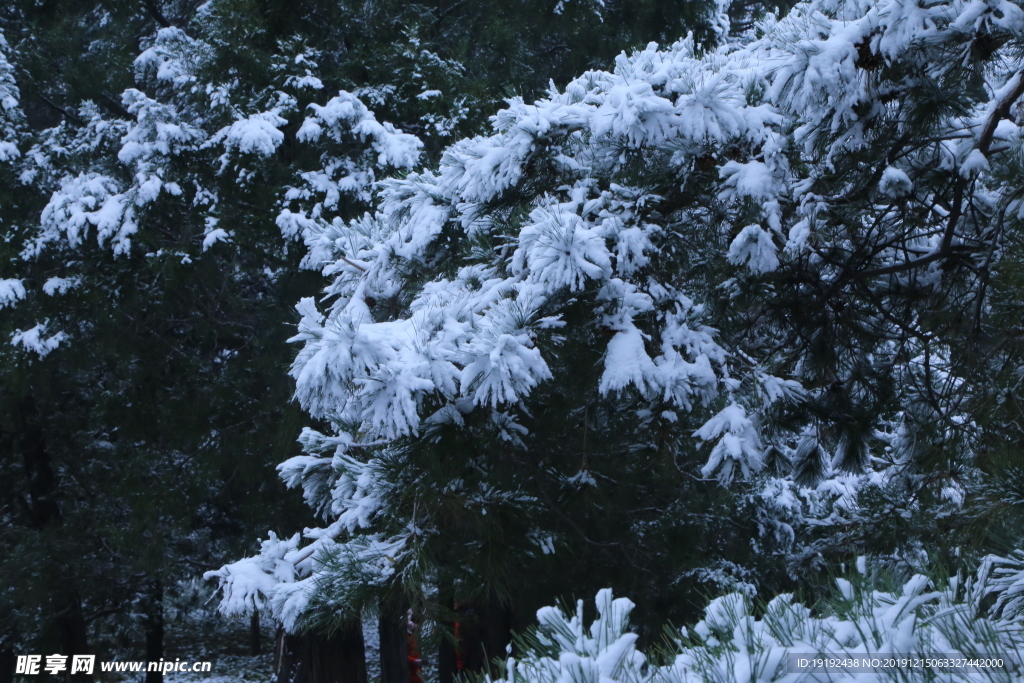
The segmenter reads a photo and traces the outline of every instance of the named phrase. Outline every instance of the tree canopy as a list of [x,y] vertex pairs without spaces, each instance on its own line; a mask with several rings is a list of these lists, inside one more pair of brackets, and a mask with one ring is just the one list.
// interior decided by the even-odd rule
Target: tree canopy
[[736,587],[770,594],[798,581],[813,586],[824,562],[865,554],[914,567],[1009,543],[992,514],[999,487],[1015,479],[1003,454],[1019,440],[1012,422],[1019,367],[1016,221],[1020,213],[1017,103],[1024,89],[1014,46],[1024,28],[1024,13],[1015,3],[838,3],[814,1],[761,21],[753,33],[709,49],[688,39],[619,56],[612,71],[592,70],[530,103],[517,97],[491,119],[492,132],[451,144],[434,167],[379,184],[376,211],[350,221],[322,221],[310,234],[327,261],[325,299],[303,299],[293,375],[302,407],[331,427],[304,432],[305,454],[282,463],[282,474],[329,523],[305,535],[265,541],[261,554],[211,573],[221,579],[228,613],[268,603],[289,630],[396,590],[426,609],[494,595],[525,604],[609,585],[662,605],[658,618],[685,616],[696,586]]

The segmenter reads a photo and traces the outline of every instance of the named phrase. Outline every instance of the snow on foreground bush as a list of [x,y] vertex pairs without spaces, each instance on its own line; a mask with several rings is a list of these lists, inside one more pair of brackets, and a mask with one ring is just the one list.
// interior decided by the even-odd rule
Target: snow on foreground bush
[[[823,680],[836,681],[1013,681],[1024,677],[1024,626],[1019,621],[985,613],[979,602],[994,589],[981,578],[977,581],[952,580],[943,588],[935,588],[927,577],[915,574],[898,592],[885,592],[837,578],[839,594],[819,616],[788,594],[778,596],[756,613],[748,596],[736,593],[716,598],[705,608],[705,618],[692,629],[676,632],[674,657],[649,658],[634,648],[638,636],[628,630],[628,617],[634,604],[626,598],[613,599],[611,590],[605,589],[596,594],[597,617],[586,630],[583,621],[583,600],[578,601],[577,615],[569,617],[557,608],[545,607],[538,611],[538,628],[521,640],[526,653],[507,660],[506,678],[488,683],[708,683]],[[899,657],[1002,658],[1005,667],[968,674],[964,669],[883,668],[857,673],[834,669],[828,675],[799,672],[788,659],[789,655],[876,658]]]

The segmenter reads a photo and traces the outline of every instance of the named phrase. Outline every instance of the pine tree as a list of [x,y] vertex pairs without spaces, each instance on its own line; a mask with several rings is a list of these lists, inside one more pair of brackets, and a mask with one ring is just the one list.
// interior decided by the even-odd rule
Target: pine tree
[[[248,533],[277,485],[265,467],[289,452],[297,428],[284,373],[289,301],[310,289],[302,284],[301,251],[273,220],[287,187],[329,150],[313,144],[289,167],[280,127],[303,115],[293,97],[265,82],[232,98],[211,82],[214,48],[174,25],[160,28],[134,60],[135,84],[105,109],[87,101],[77,108],[60,107],[49,92],[40,96],[65,119],[54,127],[32,130],[32,116],[21,116],[12,67],[5,70],[5,150],[12,199],[4,216],[4,328],[8,342],[2,347],[4,468],[20,475],[5,486],[4,581],[10,588],[2,608],[16,626],[4,648],[29,642],[81,653],[91,630],[90,647],[112,647],[127,615],[146,616],[148,655],[159,657],[161,588],[232,551],[240,532]],[[373,183],[372,170],[393,159],[369,147],[389,135],[408,141],[410,152],[399,161],[411,164],[418,142],[376,123],[364,106],[348,148],[360,183]],[[60,89],[60,83],[32,81],[33,51],[20,72],[31,85]],[[303,87],[280,69],[273,73],[283,87],[301,91]],[[33,25],[28,12],[11,20],[14,28]],[[103,27],[103,15],[82,18],[89,28]],[[348,189],[358,202],[359,184]],[[332,149],[331,160],[348,159]]]
[[[326,426],[304,433],[306,454],[281,464],[282,474],[327,521],[325,528],[264,543],[261,555],[220,569],[226,612],[267,604],[290,629],[352,613],[399,594],[443,622],[452,603],[535,605],[537,600],[631,580],[680,609],[700,579],[765,590],[784,584],[778,553],[790,552],[790,573],[808,578],[824,558],[866,553],[917,566],[925,549],[940,557],[964,542],[977,495],[992,470],[990,453],[1013,438],[1003,427],[1014,391],[1017,307],[1015,230],[1020,208],[1017,106],[1024,89],[1016,47],[1024,28],[1024,12],[1012,2],[919,5],[813,1],[764,20],[744,44],[701,50],[690,40],[622,55],[613,72],[591,71],[529,104],[516,98],[492,119],[493,133],[461,140],[444,151],[436,169],[384,183],[374,215],[310,227],[311,245],[328,253],[326,305],[304,299],[293,372],[301,405]],[[297,572],[276,573],[280,560]]]

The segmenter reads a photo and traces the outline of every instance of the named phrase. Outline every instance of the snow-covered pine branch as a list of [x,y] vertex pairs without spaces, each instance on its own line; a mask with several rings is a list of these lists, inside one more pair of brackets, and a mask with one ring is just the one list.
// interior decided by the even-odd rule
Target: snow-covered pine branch
[[[494,683],[555,683],[562,680],[679,683],[812,680],[821,675],[835,681],[1008,681],[1018,678],[1024,665],[1021,656],[1024,634],[1016,620],[986,616],[977,598],[975,577],[965,581],[958,577],[939,587],[920,574],[914,576],[896,590],[875,589],[868,577],[838,578],[835,598],[813,611],[787,594],[777,596],[758,611],[744,594],[728,594],[710,601],[700,622],[675,634],[674,647],[647,655],[636,649],[637,634],[629,629],[629,616],[634,606],[628,598],[613,599],[611,590],[600,590],[595,599],[597,615],[587,628],[580,599],[576,616],[566,615],[559,608],[545,607],[537,612],[537,626],[520,641],[522,652],[506,660],[505,676]],[[876,666],[833,665],[827,670],[799,664],[816,659],[877,662]],[[967,664],[990,659],[992,664]],[[901,659],[919,662],[896,665]]]

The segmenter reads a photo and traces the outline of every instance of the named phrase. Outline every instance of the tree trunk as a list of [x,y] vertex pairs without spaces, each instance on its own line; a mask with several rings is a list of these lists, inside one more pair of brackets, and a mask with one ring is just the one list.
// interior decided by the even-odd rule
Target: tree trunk
[[454,637],[453,628],[454,624],[445,624],[440,627],[446,631],[439,640],[437,665],[438,683],[454,683],[457,667],[456,645],[453,641]]
[[290,683],[293,670],[294,659],[292,651],[291,642],[293,637],[288,635],[281,626],[278,626],[275,641],[274,665],[275,683]]
[[361,623],[356,621],[329,637],[313,633],[290,635],[279,629],[277,645],[275,652],[276,683],[367,683],[365,653]]
[[482,616],[478,607],[475,603],[467,603],[457,610],[459,615],[458,644],[458,652],[462,666],[462,671],[478,673],[483,670],[485,662],[484,651],[484,643],[482,623]]
[[[485,604],[469,603],[462,605],[457,611],[458,633],[457,652],[447,656],[460,660],[462,671],[502,676],[503,672],[491,671],[491,662],[496,658],[504,658],[511,639],[512,611],[510,606],[501,602],[496,595],[492,593]],[[439,661],[440,683],[448,683],[453,679],[453,674],[445,672]],[[459,668],[453,661],[449,670],[453,672]],[[438,656],[445,654],[443,648]]]
[[[57,480],[46,445],[44,424],[32,395],[28,394],[21,402],[18,419],[18,440],[28,481],[29,505],[32,525],[38,529],[62,525],[63,521],[60,508],[57,501]],[[53,623],[60,642],[61,652],[69,657],[78,654],[90,654],[87,642],[87,628],[82,610],[80,595],[75,587],[73,577],[69,577],[66,585],[54,595]],[[83,671],[69,676],[71,683],[92,683],[92,676]]]
[[379,621],[379,634],[381,669],[381,683],[409,683],[408,648],[405,610],[393,605],[382,605]]
[[361,622],[357,620],[346,628],[341,631],[330,641],[324,641],[324,648],[328,653],[333,655],[334,665],[338,672],[335,680],[341,683],[367,683],[365,651]]
[[14,651],[10,648],[4,648],[0,650],[0,683],[13,683],[14,679],[14,672],[16,665],[16,657]]
[[[87,629],[83,614],[79,595],[73,589],[58,598],[58,604],[62,607],[55,616],[55,622],[60,642],[62,654],[68,656],[69,672],[73,654],[90,654],[87,639]],[[71,683],[92,683],[92,675],[84,672],[79,672],[69,676]]]
[[259,611],[255,608],[251,614],[250,623],[250,654],[254,656],[261,654],[261,644],[260,621]]
[[[164,626],[162,581],[158,578],[151,583],[146,605],[145,616],[146,657],[147,662],[157,662],[163,659],[164,653]],[[145,683],[163,683],[163,671],[152,671],[147,668]]]
[[44,429],[33,396],[27,395],[21,405],[19,425],[19,443],[28,480],[28,491],[33,524],[36,528],[41,529],[52,524],[60,524],[62,520],[60,510],[56,500],[57,482],[46,446]]
[[[483,645],[486,657],[485,666],[489,670],[494,659],[506,657],[506,648],[511,642],[512,611],[511,606],[500,601],[495,593],[491,593],[486,611],[484,615],[483,632]],[[493,675],[503,676],[502,672],[488,671]]]

